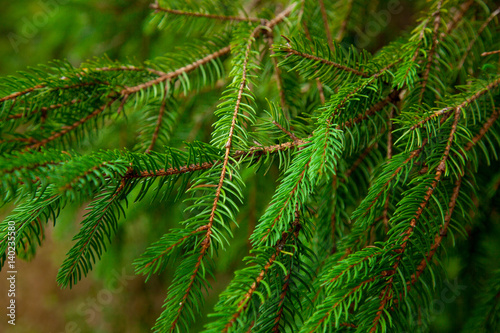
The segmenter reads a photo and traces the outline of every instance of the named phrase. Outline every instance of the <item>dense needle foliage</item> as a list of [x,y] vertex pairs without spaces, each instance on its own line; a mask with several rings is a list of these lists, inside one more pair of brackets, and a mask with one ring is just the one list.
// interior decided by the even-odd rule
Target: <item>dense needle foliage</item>
[[[48,221],[57,225],[60,212],[73,203],[88,205],[86,214],[57,276],[60,287],[72,287],[88,274],[105,253],[122,223],[127,223],[126,208],[148,199],[152,208],[179,200],[185,208],[182,220],[146,248],[140,258],[131,258],[139,275],[174,273],[164,301],[153,330],[157,332],[187,332],[199,319],[222,256],[242,248],[233,244],[247,241],[251,250],[220,297],[206,323],[204,332],[411,332],[428,330],[436,300],[443,302],[443,288],[456,297],[465,292],[471,305],[461,328],[466,332],[499,332],[500,324],[500,251],[484,239],[499,236],[495,206],[500,179],[498,165],[500,98],[500,36],[497,5],[492,1],[423,0],[411,2],[418,16],[414,24],[382,44],[367,22],[384,29],[402,4],[393,0],[309,0],[295,1],[165,0],[151,4],[152,26],[187,36],[163,56],[143,63],[122,63],[102,56],[76,67],[60,60],[0,80],[0,180],[2,204],[15,208],[0,225],[0,264],[7,262],[8,227],[15,222],[17,257],[32,259],[43,240]],[[248,197],[247,186],[276,168],[280,175],[274,194]],[[128,123],[129,146],[111,150],[103,138],[112,136],[115,123]],[[448,278],[446,250],[457,254],[464,264],[460,285]],[[255,201],[270,197],[263,212],[255,212]],[[186,127],[186,119],[195,119],[193,128]],[[249,215],[259,213],[255,225]],[[251,234],[237,233],[243,227]]]

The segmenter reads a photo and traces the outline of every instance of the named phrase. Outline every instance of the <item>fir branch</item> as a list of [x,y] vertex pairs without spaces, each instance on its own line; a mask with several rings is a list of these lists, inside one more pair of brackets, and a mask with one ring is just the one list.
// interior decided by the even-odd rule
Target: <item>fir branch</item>
[[[307,331],[308,333],[312,333],[316,332],[321,325],[331,316],[332,311],[336,310],[338,307],[340,305],[347,299],[357,292],[365,286],[370,284],[376,280],[379,276],[373,276],[363,281],[354,287],[349,290],[351,291],[348,292],[339,299],[330,309],[326,311],[325,315],[311,328],[308,328]],[[350,324],[347,324],[343,326],[347,326]]]
[[345,66],[323,58],[318,57],[314,55],[298,51],[290,47],[281,47],[280,50],[290,55],[294,55],[317,62],[330,66],[340,69],[347,72],[353,73],[356,75],[367,78],[371,75],[356,69]]
[[441,8],[443,1],[441,0],[437,2],[437,10],[433,13],[434,21],[434,28],[432,38],[432,43],[431,48],[428,53],[427,62],[425,70],[422,77],[422,87],[421,87],[419,100],[420,102],[423,100],[423,96],[427,85],[430,71],[434,56],[436,51],[436,47],[439,42],[438,37],[438,31],[440,26],[441,18]]
[[[280,236],[281,237],[274,246],[274,251],[270,258],[266,262],[253,283],[243,297],[238,303],[236,308],[237,312],[233,313],[229,322],[225,326],[222,332],[228,332],[230,328],[234,325],[237,320],[247,307],[252,296],[254,294],[265,277],[268,271],[275,262],[282,251],[289,238],[292,236],[297,239],[302,226],[300,222],[298,209],[294,214],[295,218],[290,228]],[[282,303],[279,307],[281,308]]]
[[[470,0],[465,3],[461,4],[459,9],[455,14],[450,22],[448,22],[446,30],[446,34],[450,34],[457,26],[460,21],[464,18],[464,16],[471,6],[473,4],[474,4],[475,0]],[[443,38],[445,34],[443,32],[440,37]]]
[[394,278],[407,246],[410,238],[415,228],[417,223],[424,211],[437,185],[446,169],[446,161],[447,161],[457,128],[461,112],[461,108],[456,108],[454,120],[446,146],[439,164],[436,169],[436,173],[431,185],[426,192],[424,198],[404,234],[399,248],[394,250],[397,255],[393,268],[388,274],[389,278],[386,286],[380,295],[380,305],[378,309],[369,333],[376,333],[378,324],[388,302],[393,297],[392,292]]
[[275,52],[272,46],[274,42],[273,40],[273,36],[272,31],[267,31],[267,38],[269,47],[269,51],[272,58],[273,65],[276,77],[276,81],[279,94],[280,98],[281,107],[284,108],[286,107],[285,90],[284,92],[283,86],[280,67],[278,65],[278,59],[274,56]]
[[44,146],[48,143],[57,139],[65,135],[80,126],[86,123],[86,122],[102,113],[105,109],[111,106],[118,98],[113,98],[102,106],[98,108],[91,113],[82,118],[71,125],[62,127],[60,131],[51,132],[50,136],[34,143],[26,147],[26,149],[37,149]]
[[500,14],[500,7],[498,7],[484,22],[481,26],[476,33],[475,37],[470,41],[458,65],[457,69],[458,69],[462,68],[468,56],[474,45],[478,40],[481,34],[487,27],[490,22],[499,14]]
[[[160,169],[152,171],[141,171],[140,173],[132,172],[124,176],[127,179],[157,177],[162,177],[198,171],[210,169],[215,165],[222,163],[221,161],[215,160],[211,162],[204,162],[200,164],[196,164],[186,165],[178,167],[165,169]],[[300,139],[293,142],[288,142],[271,146],[260,146],[252,147],[248,150],[238,150],[234,151],[229,160],[232,161],[240,161],[241,159],[252,158],[258,158],[263,155],[271,154],[296,148],[304,145],[307,141]]]
[[469,151],[476,144],[481,140],[488,131],[494,124],[500,115],[500,109],[496,108],[498,109],[494,110],[492,114],[483,125],[478,134],[472,138],[472,140],[465,145],[464,150],[465,151]]
[[438,248],[440,247],[443,239],[447,234],[452,215],[456,205],[458,196],[460,192],[460,188],[462,180],[462,177],[459,177],[455,182],[455,186],[452,192],[452,196],[451,197],[448,205],[448,209],[444,219],[444,224],[434,238],[434,242],[431,247],[426,256],[418,265],[415,273],[411,277],[411,281],[407,281],[408,289],[416,282],[427,266],[431,261]]
[[96,260],[93,251],[97,253],[99,259],[105,247],[104,236],[107,236],[109,242],[112,234],[117,226],[117,217],[114,212],[115,205],[119,205],[118,201],[126,188],[126,181],[122,180],[119,186],[112,191],[100,195],[91,205],[91,210],[82,223],[83,225],[79,233],[73,240],[79,240],[68,253],[67,257],[57,275],[57,281],[60,286],[65,287],[70,286],[70,288],[80,280],[82,276],[86,276],[92,265],[91,259],[95,263]]
[[409,130],[412,131],[420,127],[424,124],[435,118],[440,116],[445,115],[457,109],[461,109],[467,106],[478,99],[491,90],[499,86],[500,84],[500,78],[496,79],[488,84],[483,88],[477,91],[471,96],[467,98],[460,104],[456,106],[449,106],[441,109],[432,113],[432,114],[417,122],[415,125],[411,126]]
[[159,111],[157,120],[151,141],[150,145],[148,147],[144,153],[148,153],[153,149],[158,138],[158,136],[162,123],[162,119],[164,115],[166,106],[166,97],[162,100],[161,105]]
[[345,122],[338,126],[338,128],[346,128],[351,127],[360,122],[375,114],[380,111],[386,106],[390,103],[398,102],[400,91],[398,90],[393,90],[386,98],[373,105],[373,106],[364,113],[359,115],[353,119]]
[[39,89],[43,88],[47,85],[43,84],[40,84],[26,89],[22,91],[13,93],[2,98],[0,98],[0,103],[4,102],[8,100],[15,100],[17,97],[22,96],[28,94],[33,91]]
[[23,112],[15,114],[7,115],[9,116],[5,119],[7,120],[23,118],[34,114],[39,113],[45,114],[48,110],[53,110],[61,108],[70,105],[79,103],[82,101],[79,99],[73,99],[73,100],[62,103],[54,104],[47,107],[42,107],[38,109],[30,111],[29,114]]
[[88,70],[101,72],[114,71],[146,71],[152,73],[156,75],[161,76],[167,75],[166,73],[152,68],[145,68],[137,67],[130,65],[125,65],[127,66],[108,67],[86,68],[84,68],[84,73],[86,74]]
[[192,63],[180,68],[174,71],[168,73],[150,81],[140,84],[136,86],[125,88],[119,93],[124,96],[127,96],[163,82],[170,80],[177,77],[188,73],[213,60],[229,53],[231,50],[230,46],[226,46]]
[[[316,85],[318,90],[321,104],[325,104],[326,101],[322,84],[318,77],[314,80],[316,81]],[[312,42],[312,39],[308,27],[307,29],[307,24],[304,22],[302,26],[303,26],[305,35],[308,40]],[[315,52],[314,51],[312,48],[312,44],[311,46],[311,52]],[[303,2],[303,6],[305,3],[306,2]]]
[[178,10],[167,8],[160,7],[157,2],[153,4],[150,4],[150,8],[155,9],[155,13],[160,11],[175,15],[188,16],[208,18],[213,19],[225,21],[236,21],[257,22],[261,22],[263,19],[247,17],[229,16],[220,15],[203,13],[190,12]]

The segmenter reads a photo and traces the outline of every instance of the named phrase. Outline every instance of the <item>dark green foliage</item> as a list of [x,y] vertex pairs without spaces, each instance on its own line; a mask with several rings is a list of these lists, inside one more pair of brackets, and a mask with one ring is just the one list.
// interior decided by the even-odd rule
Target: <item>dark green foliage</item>
[[[122,63],[103,56],[77,67],[58,61],[0,80],[0,173],[2,204],[16,207],[0,225],[0,264],[5,264],[9,221],[14,221],[17,232],[15,243],[18,255],[29,260],[42,242],[47,222],[57,223],[59,212],[70,203],[88,203],[87,211],[57,277],[58,285],[71,287],[87,275],[113,243],[128,206],[147,198],[153,207],[178,200],[185,209],[180,222],[163,235],[159,233],[138,259],[128,258],[147,282],[155,274],[173,273],[162,311],[152,329],[156,332],[187,332],[199,320],[224,261],[232,278],[205,324],[205,332],[396,332],[428,330],[434,319],[427,315],[449,279],[446,249],[461,260],[486,261],[487,265],[479,265],[484,279],[463,297],[474,298],[474,308],[461,328],[465,332],[495,332],[500,330],[500,278],[498,261],[479,257],[464,246],[473,232],[488,247],[500,237],[498,228],[488,235],[485,215],[499,223],[495,204],[500,176],[498,172],[500,78],[498,61],[500,45],[499,14],[492,1],[406,1],[406,10],[415,12],[408,29],[391,33],[392,1],[274,1],[270,3],[208,0],[204,1],[160,1],[151,5],[153,27],[185,34],[190,43],[168,43],[168,54],[142,63]],[[274,195],[248,194],[247,185],[269,173],[279,175]],[[113,145],[111,129],[117,124],[127,125],[127,147]],[[384,46],[369,32],[367,18],[382,25]],[[234,263],[235,253],[245,241],[251,249],[242,263]],[[463,270],[458,277],[467,281],[470,272]],[[359,37],[372,37],[361,47]],[[489,257],[498,258],[497,246]]]

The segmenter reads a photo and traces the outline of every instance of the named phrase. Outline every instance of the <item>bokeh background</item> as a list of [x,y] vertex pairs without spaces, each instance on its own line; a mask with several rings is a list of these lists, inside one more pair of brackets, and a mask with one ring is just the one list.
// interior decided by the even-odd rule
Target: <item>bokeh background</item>
[[[29,262],[17,261],[17,317],[15,329],[6,323],[5,310],[0,311],[0,332],[41,333],[66,333],[149,332],[160,312],[171,275],[168,271],[160,276],[153,276],[146,285],[144,277],[135,275],[131,262],[143,252],[147,245],[156,240],[182,218],[183,204],[169,200],[151,205],[149,199],[129,206],[126,220],[122,220],[117,234],[107,252],[88,277],[71,289],[60,289],[56,283],[57,271],[71,245],[85,211],[84,206],[69,206],[61,214],[56,227],[47,228],[46,239],[35,257]],[[13,75],[18,71],[40,64],[48,64],[51,59],[65,59],[77,67],[88,58],[105,56],[122,61],[135,63],[161,55],[168,50],[166,46],[187,42],[180,32],[159,31],[150,23],[150,1],[146,0],[17,0],[2,2],[0,10],[0,76]],[[237,219],[242,222],[236,233],[231,253],[223,253],[218,260],[217,282],[212,282],[211,296],[220,293],[232,277],[235,269],[241,266],[241,258],[248,254],[249,248],[246,238],[272,195],[278,174],[274,167],[264,176],[252,177],[245,190],[248,203]],[[188,110],[184,132],[180,136],[190,140],[196,139],[208,141],[218,96],[214,94],[204,106],[184,105]],[[419,9],[414,8],[410,0],[400,1],[404,10],[393,18],[366,48],[374,51],[414,22]],[[455,301],[445,305],[443,310],[433,314],[432,332],[451,332],[465,320],[464,305],[469,301],[459,294]],[[97,138],[110,147],[129,147],[132,133],[131,128],[134,118],[113,125]],[[447,262],[450,280],[454,281],[460,271],[467,268],[467,263],[457,261],[451,250]],[[0,272],[0,309],[7,307],[7,284],[5,272]],[[483,216],[484,221],[499,221],[495,206],[498,196],[491,203],[494,216]],[[217,297],[208,297],[204,312],[211,312]],[[13,207],[2,207],[0,211],[0,218],[5,218]],[[199,332],[204,323],[201,321],[192,327],[192,332]],[[494,233],[498,234],[498,223],[484,223],[489,228],[496,228]]]

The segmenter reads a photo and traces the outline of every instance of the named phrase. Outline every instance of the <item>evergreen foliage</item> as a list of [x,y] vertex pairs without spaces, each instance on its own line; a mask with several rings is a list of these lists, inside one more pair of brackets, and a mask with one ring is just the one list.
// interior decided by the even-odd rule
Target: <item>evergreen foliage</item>
[[[60,213],[69,203],[87,204],[86,214],[57,276],[60,287],[72,287],[88,274],[111,245],[128,206],[147,198],[153,205],[164,205],[169,197],[185,206],[184,219],[146,248],[140,258],[132,258],[137,274],[150,277],[168,270],[174,272],[153,332],[186,332],[199,319],[222,256],[234,249],[236,231],[250,222],[239,213],[249,205],[245,185],[276,167],[280,174],[275,192],[247,239],[252,249],[216,303],[204,332],[412,332],[429,328],[429,312],[447,280],[446,251],[458,251],[465,262],[472,254],[459,243],[488,233],[488,214],[494,211],[500,181],[498,166],[500,99],[500,8],[488,0],[440,0],[411,2],[419,14],[415,24],[382,46],[364,50],[355,43],[371,14],[394,5],[394,1],[318,0],[251,2],[222,0],[160,1],[151,5],[153,26],[183,32],[191,42],[172,46],[166,55],[141,63],[120,63],[103,56],[76,67],[60,60],[0,80],[0,176],[2,205],[15,208],[0,225],[0,265],[6,264],[10,222],[15,221],[17,255],[29,260],[42,243],[47,222],[57,223]],[[489,262],[481,267],[483,281],[472,281],[473,307],[461,329],[465,332],[500,332],[500,267],[496,259]],[[114,150],[100,141],[108,127],[131,118],[139,121],[130,127],[135,139],[129,146]],[[202,124],[194,128],[194,141],[181,122],[196,118],[208,110],[214,114],[210,138]],[[489,256],[500,255],[497,246]]]

